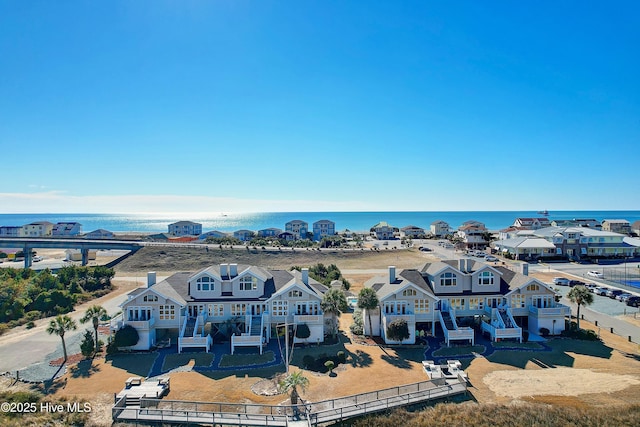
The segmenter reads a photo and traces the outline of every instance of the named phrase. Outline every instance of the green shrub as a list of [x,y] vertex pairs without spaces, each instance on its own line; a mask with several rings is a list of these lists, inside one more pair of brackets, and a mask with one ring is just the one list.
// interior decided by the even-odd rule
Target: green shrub
[[522,335],[522,340],[524,343],[528,342],[529,336],[529,332],[525,330],[523,330]]
[[35,327],[35,323],[32,321],[30,321],[26,323],[26,329],[31,329]]
[[331,374],[335,366],[335,363],[331,360],[329,360],[325,362],[324,365],[330,372]]
[[126,347],[133,346],[137,344],[139,340],[139,335],[136,329],[130,325],[126,325],[116,332],[114,339],[114,345],[117,347]]
[[90,357],[93,353],[95,348],[95,341],[93,337],[93,333],[89,330],[86,330],[81,343],[80,347],[82,355],[86,357]]
[[337,354],[338,359],[339,363],[344,364],[346,361],[346,355],[344,351],[338,351]]
[[547,328],[542,327],[542,328],[539,329],[540,334],[544,337],[545,337],[549,336],[550,332],[551,331]]

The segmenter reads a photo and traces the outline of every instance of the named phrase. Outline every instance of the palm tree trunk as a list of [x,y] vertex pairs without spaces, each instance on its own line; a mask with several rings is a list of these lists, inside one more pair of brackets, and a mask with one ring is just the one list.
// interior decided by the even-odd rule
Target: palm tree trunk
[[577,307],[577,329],[579,332],[580,328],[580,305],[578,302]]
[[64,357],[64,362],[68,361],[67,360],[67,353],[66,346],[65,342],[64,337],[65,336],[61,335],[62,344]]
[[98,332],[99,322],[97,318],[95,318],[93,319],[93,323],[95,334],[95,350],[96,354],[99,350],[98,337]]
[[368,311],[367,309],[368,313],[367,312],[368,316],[368,317],[370,329],[370,337],[372,337],[373,336],[371,317],[369,309]]

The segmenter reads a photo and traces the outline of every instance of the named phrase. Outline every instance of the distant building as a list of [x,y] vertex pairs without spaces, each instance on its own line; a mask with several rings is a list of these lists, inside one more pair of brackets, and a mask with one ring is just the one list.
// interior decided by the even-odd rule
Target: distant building
[[176,236],[199,236],[202,232],[202,224],[189,221],[180,221],[168,225],[168,230],[169,234]]
[[513,225],[514,227],[518,227],[524,229],[534,230],[551,226],[550,220],[544,216],[540,218],[516,218]]
[[416,226],[410,225],[400,229],[401,237],[410,238],[420,238],[425,237],[425,230],[422,228]]
[[322,238],[335,235],[335,222],[328,220],[320,220],[313,223],[313,233],[315,241],[320,241]]
[[75,236],[81,234],[82,230],[82,224],[75,222],[58,222],[57,224],[53,225],[51,235],[56,237]]
[[397,229],[393,227],[386,222],[382,221],[372,227],[370,231],[373,233],[378,240],[389,240],[395,238],[395,232]]
[[172,235],[167,233],[155,233],[157,234],[152,234],[146,237],[149,239],[156,241],[164,241],[164,242],[168,241],[171,236],[172,238]]
[[457,229],[457,236],[461,238],[466,248],[481,249],[485,248],[489,242],[484,237],[488,230],[483,223],[476,221],[467,221]]
[[606,231],[623,234],[631,234],[631,226],[628,220],[621,219],[605,219],[602,223],[602,231]]
[[430,230],[433,235],[438,237],[442,237],[445,236],[450,233],[450,226],[447,222],[440,220],[436,221],[434,221],[430,226]]
[[23,227],[21,226],[0,226],[0,237],[21,237],[22,235]]
[[308,223],[301,220],[293,220],[285,223],[285,231],[293,233],[296,239],[306,239],[308,231]]
[[87,233],[84,237],[87,239],[93,240],[94,239],[111,239],[115,238],[115,234],[113,232],[106,230],[102,229],[98,229]]
[[291,241],[296,240],[296,235],[292,232],[288,231],[284,231],[277,235],[278,239],[281,239],[287,241]]
[[34,222],[29,224],[23,225],[22,230],[22,237],[46,237],[51,236],[54,224],[50,222],[44,221],[39,222]]
[[279,235],[278,234],[282,233],[282,230],[277,228],[266,228],[268,229],[263,229],[258,231],[257,234],[260,237],[276,237]]
[[250,230],[243,230],[245,229],[241,230],[234,231],[233,236],[237,239],[244,242],[250,241],[253,237],[254,236],[254,232]]
[[214,230],[202,234],[198,236],[199,241],[200,240],[205,240],[210,237],[213,238],[224,238],[229,236],[225,233],[220,231]]
[[636,221],[631,225],[631,230],[635,235],[640,236],[640,220]]

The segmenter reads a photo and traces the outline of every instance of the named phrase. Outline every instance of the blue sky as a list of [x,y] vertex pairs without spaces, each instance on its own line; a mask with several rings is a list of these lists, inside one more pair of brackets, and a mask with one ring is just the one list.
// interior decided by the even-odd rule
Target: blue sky
[[636,180],[640,154],[640,26],[636,25],[640,5],[633,1],[605,2],[470,2],[244,1],[0,1],[0,148],[3,179],[0,183],[0,212],[199,212],[244,211],[640,209]]

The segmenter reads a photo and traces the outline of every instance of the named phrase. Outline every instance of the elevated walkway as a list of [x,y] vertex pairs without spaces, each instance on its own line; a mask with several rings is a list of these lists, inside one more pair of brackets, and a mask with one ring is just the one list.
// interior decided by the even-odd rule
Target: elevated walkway
[[117,400],[112,409],[113,422],[129,422],[220,425],[239,426],[293,426],[302,421],[308,426],[346,421],[351,418],[448,397],[467,392],[467,381],[461,375],[454,379],[426,381],[339,398],[317,402],[303,402],[297,405],[265,405],[234,403],[196,402],[141,399],[139,406],[127,407],[125,399]]
[[445,337],[445,341],[448,347],[451,340],[464,340],[468,341],[473,345],[475,342],[475,333],[473,329],[469,327],[462,327],[458,326],[455,318],[455,314],[452,310],[446,311],[438,310],[438,318],[442,327]]

